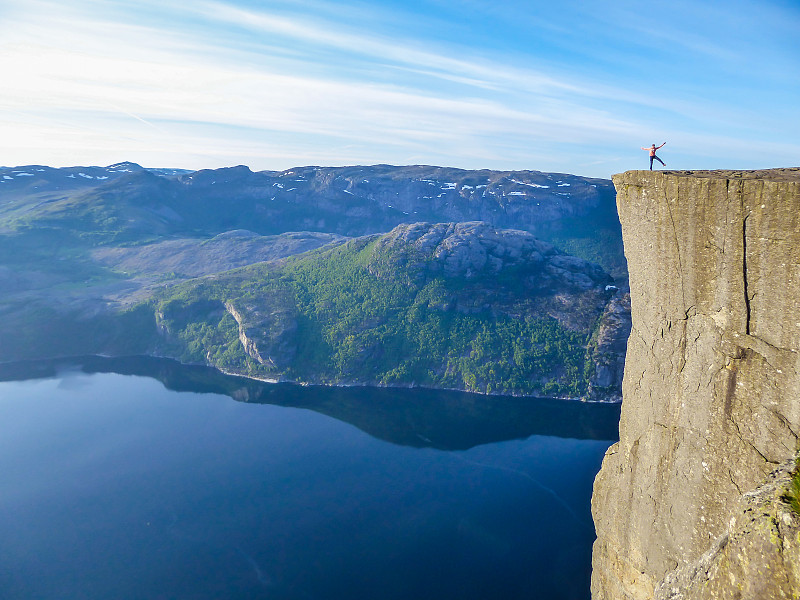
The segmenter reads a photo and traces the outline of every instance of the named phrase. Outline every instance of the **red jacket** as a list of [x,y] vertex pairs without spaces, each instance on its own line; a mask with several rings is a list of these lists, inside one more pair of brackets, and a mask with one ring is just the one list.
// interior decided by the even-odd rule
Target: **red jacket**
[[659,146],[655,147],[654,145],[648,148],[643,147],[640,149],[644,150],[648,150],[651,157],[656,155],[656,150],[661,148],[667,142],[663,143]]

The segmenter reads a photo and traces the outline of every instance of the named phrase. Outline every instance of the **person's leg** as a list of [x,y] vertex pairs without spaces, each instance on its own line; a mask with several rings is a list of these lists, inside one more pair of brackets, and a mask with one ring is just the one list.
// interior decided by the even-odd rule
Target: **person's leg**
[[[663,166],[666,166],[664,162],[658,157],[656,156],[651,157],[654,158],[660,162]],[[651,168],[652,166],[652,158],[651,160]]]
[[650,170],[652,170],[653,163],[654,157],[655,156],[650,156]]

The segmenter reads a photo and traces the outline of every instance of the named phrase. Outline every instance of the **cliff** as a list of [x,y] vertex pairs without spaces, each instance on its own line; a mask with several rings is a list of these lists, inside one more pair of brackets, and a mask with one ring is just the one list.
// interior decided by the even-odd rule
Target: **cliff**
[[592,508],[598,537],[593,550],[592,596],[596,600],[660,598],[800,598],[800,512],[789,503],[791,480],[800,434],[800,168],[765,171],[660,172],[632,171],[613,177],[630,276],[632,327],[626,355],[619,442],[609,449],[595,483]]

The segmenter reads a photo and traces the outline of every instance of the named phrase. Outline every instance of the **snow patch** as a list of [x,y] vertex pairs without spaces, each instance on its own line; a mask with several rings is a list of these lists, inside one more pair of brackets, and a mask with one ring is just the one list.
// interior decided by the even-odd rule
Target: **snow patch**
[[94,177],[90,175],[80,172],[79,171],[78,175],[84,178],[90,179],[94,179]]
[[513,179],[511,179],[512,182],[521,185],[529,186],[529,187],[546,189],[550,187],[551,186],[546,185],[542,185],[533,183],[528,183],[520,181]]

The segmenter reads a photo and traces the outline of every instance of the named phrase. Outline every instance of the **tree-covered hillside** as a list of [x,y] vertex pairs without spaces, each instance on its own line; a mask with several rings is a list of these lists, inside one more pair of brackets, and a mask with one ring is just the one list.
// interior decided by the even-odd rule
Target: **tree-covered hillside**
[[608,298],[609,277],[598,267],[566,255],[524,232],[497,230],[481,223],[400,226],[388,235],[355,239],[343,245],[287,259],[280,264],[261,264],[174,287],[159,299],[157,309],[163,337],[163,350],[184,361],[209,362],[221,368],[250,375],[319,383],[415,385],[497,393],[579,397],[585,395],[594,369],[587,346]]

